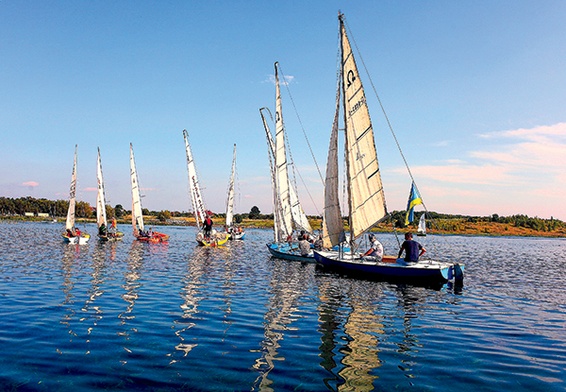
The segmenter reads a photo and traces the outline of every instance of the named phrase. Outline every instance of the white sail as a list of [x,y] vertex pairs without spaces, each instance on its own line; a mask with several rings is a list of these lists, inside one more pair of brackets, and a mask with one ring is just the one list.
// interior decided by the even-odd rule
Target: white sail
[[200,187],[196,171],[196,167],[192,155],[188,139],[188,131],[183,130],[184,139],[185,141],[187,165],[189,185],[189,190],[197,227],[201,227],[201,222],[206,218],[206,211],[201,193]]
[[138,237],[140,229],[142,232],[144,229],[143,216],[141,202],[141,197],[137,173],[136,169],[132,144],[130,142],[130,176],[131,180],[132,200],[132,224],[134,236]]
[[417,231],[420,235],[425,235],[426,233],[426,226],[425,213],[423,213],[420,218],[419,221]]
[[107,226],[106,206],[104,186],[101,161],[100,150],[98,147],[97,170],[97,184],[98,189],[96,203],[97,225],[100,228],[103,224],[106,228]]
[[290,185],[289,191],[291,206],[292,219],[296,229],[304,230],[309,233],[313,231],[311,227],[307,217],[303,210],[301,205],[296,191],[294,187]]
[[345,127],[346,176],[348,180],[348,192],[351,238],[354,240],[381,220],[387,215],[384,194],[378,162],[373,131],[365,94],[347,35],[346,30],[342,17],[340,17],[341,42],[342,54],[342,80]]
[[77,156],[77,150],[78,146],[76,144],[75,146],[74,163],[72,172],[70,188],[69,205],[66,220],[66,230],[72,230],[75,225],[75,217],[76,195],[76,185],[77,177],[76,179]]
[[344,230],[343,225],[339,199],[338,146],[338,129],[340,106],[340,86],[338,86],[336,101],[336,109],[332,129],[327,160],[326,173],[324,196],[325,200],[322,225],[323,233],[323,247],[330,248],[340,243],[340,239]]
[[287,161],[285,139],[285,131],[282,113],[282,108],[278,70],[278,63],[275,63],[276,100],[276,104],[275,123],[276,127],[275,142],[275,158],[276,180],[276,186],[282,220],[282,226],[285,237],[292,234],[292,221],[291,202],[289,190],[289,183]]
[[271,178],[273,194],[273,203],[274,225],[274,242],[279,242],[287,237],[284,236],[285,229],[282,224],[281,210],[279,206],[279,199],[277,189],[277,173],[274,160],[275,160],[275,144],[271,132],[261,109],[260,108],[260,113],[266,134],[266,138],[268,146],[268,154],[270,165]]
[[229,185],[227,197],[226,208],[226,217],[225,224],[227,228],[231,227],[233,223],[234,196],[235,192],[234,185],[236,165],[236,144],[234,144],[233,153],[233,159],[232,163],[230,180]]

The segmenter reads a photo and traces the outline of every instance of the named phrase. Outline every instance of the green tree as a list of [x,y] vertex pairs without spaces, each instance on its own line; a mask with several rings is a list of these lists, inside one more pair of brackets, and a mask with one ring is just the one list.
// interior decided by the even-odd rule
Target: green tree
[[253,206],[250,211],[249,215],[249,219],[255,219],[259,218],[259,217],[261,213],[258,207],[257,206]]
[[157,219],[162,222],[164,222],[170,219],[171,219],[171,212],[167,210],[161,210],[157,215]]
[[125,211],[122,205],[121,204],[117,204],[114,208],[114,211],[116,218],[121,218],[125,213]]

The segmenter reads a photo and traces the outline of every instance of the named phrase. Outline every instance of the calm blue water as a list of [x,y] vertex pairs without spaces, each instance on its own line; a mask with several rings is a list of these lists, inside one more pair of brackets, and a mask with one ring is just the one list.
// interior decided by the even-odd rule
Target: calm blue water
[[[378,391],[452,391],[465,390],[492,391],[565,391],[566,387],[566,281],[564,274],[566,239],[494,238],[450,236],[422,239],[430,253],[441,252],[467,264],[464,287],[445,286],[436,289],[351,279],[318,270],[315,265],[271,259],[264,244],[272,238],[268,230],[249,230],[245,241],[217,249],[195,247],[194,228],[163,227],[159,229],[171,236],[169,245],[135,243],[127,227],[121,229],[127,233],[122,243],[99,243],[94,239],[86,246],[66,245],[59,239],[60,224],[0,222],[0,390],[24,391],[173,390],[210,391],[323,391],[327,390]],[[391,254],[397,246],[391,234],[378,236]],[[86,230],[94,235],[96,227],[86,224]]]

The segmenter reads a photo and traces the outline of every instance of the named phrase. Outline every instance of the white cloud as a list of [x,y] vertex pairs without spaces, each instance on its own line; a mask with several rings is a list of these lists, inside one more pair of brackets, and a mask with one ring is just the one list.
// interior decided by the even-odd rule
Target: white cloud
[[[548,126],[541,126],[529,129],[519,129],[488,133],[481,136],[488,140],[494,140],[495,144],[483,150],[468,151],[468,159],[450,159],[441,164],[412,167],[413,176],[430,188],[422,195],[431,203],[427,206],[433,210],[440,210],[436,206],[446,207],[450,213],[463,213],[477,215],[496,213],[504,215],[522,213],[532,216],[548,217],[553,216],[566,221],[566,209],[563,200],[566,189],[566,122]],[[398,168],[398,173],[405,170]]]

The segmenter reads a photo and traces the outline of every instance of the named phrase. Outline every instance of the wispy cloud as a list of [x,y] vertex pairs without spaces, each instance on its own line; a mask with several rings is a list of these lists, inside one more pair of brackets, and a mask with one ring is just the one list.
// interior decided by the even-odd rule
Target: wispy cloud
[[39,186],[39,182],[33,181],[27,181],[22,183],[22,186],[30,188],[34,188]]
[[[566,208],[563,203],[563,196],[566,192],[566,122],[553,125],[502,131],[482,134],[481,138],[495,142],[482,150],[472,150],[459,159],[448,160],[440,164],[412,167],[411,169],[415,177],[427,184],[432,188],[438,187],[435,192],[431,189],[435,204],[447,206],[453,212],[466,212],[480,215],[488,211],[504,214],[523,213],[534,216],[548,217],[552,216],[566,220]],[[465,206],[468,211],[457,211]]]
[[[290,75],[283,75],[281,79],[280,77],[280,84],[283,85],[290,85],[295,79],[295,77]],[[267,79],[268,80],[265,80],[266,83],[270,83],[275,85],[275,75],[269,75]]]

